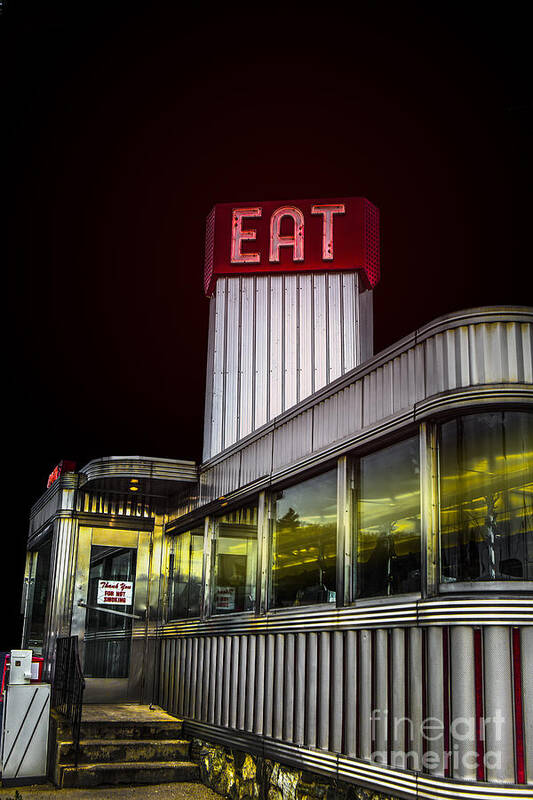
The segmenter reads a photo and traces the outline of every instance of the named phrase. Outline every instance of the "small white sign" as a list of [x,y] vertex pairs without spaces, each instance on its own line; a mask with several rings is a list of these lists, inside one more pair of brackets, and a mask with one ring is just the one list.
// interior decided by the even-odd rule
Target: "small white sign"
[[112,604],[119,604],[128,606],[132,604],[133,590],[133,581],[119,581],[99,580],[98,585],[97,604],[101,605]]
[[215,606],[216,610],[235,610],[235,587],[219,587],[215,594]]

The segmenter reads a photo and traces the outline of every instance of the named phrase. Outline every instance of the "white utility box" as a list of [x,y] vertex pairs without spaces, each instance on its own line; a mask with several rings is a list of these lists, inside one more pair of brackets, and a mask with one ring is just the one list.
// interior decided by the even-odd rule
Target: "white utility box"
[[50,706],[50,684],[10,684],[5,688],[1,756],[2,782],[4,786],[36,782],[47,775],[47,758]]
[[32,677],[31,671],[32,669],[32,662],[33,650],[12,650],[10,654],[9,684],[29,684]]

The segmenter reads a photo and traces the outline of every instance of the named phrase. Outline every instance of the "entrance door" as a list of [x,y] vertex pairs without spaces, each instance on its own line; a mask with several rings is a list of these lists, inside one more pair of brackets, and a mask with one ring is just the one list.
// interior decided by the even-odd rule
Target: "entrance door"
[[150,559],[150,533],[82,527],[80,531],[72,632],[79,636],[82,667],[86,682],[84,702],[140,702],[143,685],[143,670],[149,563]]

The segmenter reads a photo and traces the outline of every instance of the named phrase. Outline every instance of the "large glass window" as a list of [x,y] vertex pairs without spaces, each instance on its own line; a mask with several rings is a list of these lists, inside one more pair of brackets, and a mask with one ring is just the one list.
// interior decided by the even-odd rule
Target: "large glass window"
[[255,606],[257,571],[257,504],[240,508],[215,519],[216,531],[213,559],[213,613],[218,614],[254,610]]
[[442,424],[440,434],[441,578],[442,582],[533,579],[533,414],[514,411],[465,416]]
[[356,596],[361,598],[419,591],[421,586],[420,557],[420,533],[419,442],[416,436],[358,459],[359,474],[356,507]]
[[33,649],[37,654],[42,652],[46,606],[48,597],[50,565],[51,557],[51,538],[37,551],[32,554],[32,558],[37,560],[35,570],[33,592],[33,601],[31,609],[31,620],[27,643],[27,647]]
[[182,533],[175,537],[169,559],[169,598],[168,615],[169,619],[196,617],[200,616],[200,599],[202,583],[203,550],[204,538],[203,527],[194,530]]
[[327,602],[335,602],[336,572],[337,484],[336,469],[283,490],[275,495],[275,505],[272,555],[271,608]]

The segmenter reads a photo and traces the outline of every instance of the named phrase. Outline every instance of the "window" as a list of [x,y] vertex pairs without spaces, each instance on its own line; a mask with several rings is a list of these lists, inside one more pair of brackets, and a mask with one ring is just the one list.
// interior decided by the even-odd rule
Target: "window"
[[337,495],[337,480],[336,469],[283,490],[275,495],[272,554],[271,607],[284,607],[326,602],[335,602],[336,569]]
[[358,464],[358,484],[356,500],[356,579],[355,596],[361,598],[421,591],[421,574],[419,458],[419,440],[416,436],[360,458]]
[[169,561],[169,585],[168,618],[172,619],[196,617],[200,616],[200,600],[202,584],[204,533],[202,527],[177,535],[173,541]]
[[31,619],[28,637],[27,646],[40,654],[42,651],[46,606],[48,597],[51,551],[52,544],[50,539],[37,551],[32,554],[33,559],[36,563],[33,592],[33,601],[31,609]]
[[440,430],[440,480],[441,578],[442,582],[533,579],[533,414],[509,411],[466,416],[444,423]]
[[213,558],[213,613],[218,614],[254,610],[255,606],[257,571],[257,504],[240,508],[215,519],[216,531]]

